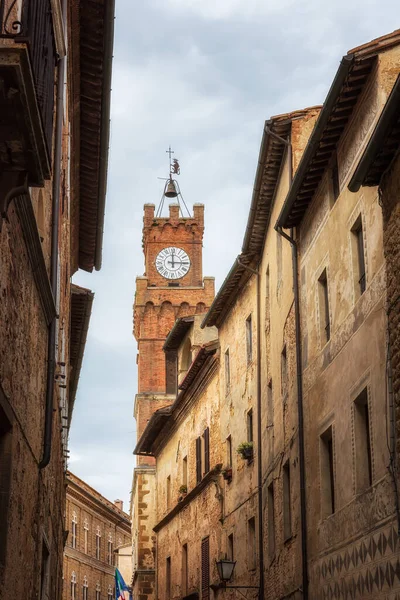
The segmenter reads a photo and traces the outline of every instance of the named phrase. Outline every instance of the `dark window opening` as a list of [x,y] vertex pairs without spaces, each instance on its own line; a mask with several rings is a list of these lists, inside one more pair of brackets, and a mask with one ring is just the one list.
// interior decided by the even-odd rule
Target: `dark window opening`
[[284,464],[283,471],[283,519],[284,539],[285,541],[290,538],[292,534],[291,525],[292,518],[291,517],[291,492],[290,469],[290,464],[289,460]]
[[329,306],[328,287],[327,274],[326,269],[324,269],[318,280],[318,285],[319,307],[320,315],[321,337],[323,344],[330,340],[330,323]]
[[252,319],[251,314],[246,320],[246,340],[247,360],[248,365],[252,360],[253,349],[252,348]]
[[275,521],[274,498],[274,486],[273,481],[268,487],[268,496],[267,494],[268,502],[268,550],[270,558],[274,557],[275,551]]
[[333,436],[332,425],[320,436],[320,458],[321,480],[321,506],[322,516],[325,517],[335,512],[335,492],[334,469]]
[[353,239],[353,245],[354,253],[356,256],[355,264],[354,265],[356,273],[356,282],[359,294],[359,296],[363,294],[366,288],[366,271],[365,264],[364,243],[364,239],[361,214],[359,215],[352,229]]
[[247,440],[248,442],[252,442],[254,441],[253,434],[253,411],[254,410],[250,409],[247,414]]
[[356,470],[356,475],[357,491],[360,492],[372,485],[373,478],[372,469],[371,435],[370,432],[370,419],[368,401],[368,391],[365,387],[354,402],[355,438]]
[[171,557],[167,557],[166,560],[166,596],[167,600],[170,600],[171,596]]
[[335,156],[334,161],[331,172],[332,174],[332,184],[333,198],[333,202],[335,202],[339,196],[340,194],[339,174],[338,167],[337,156]]

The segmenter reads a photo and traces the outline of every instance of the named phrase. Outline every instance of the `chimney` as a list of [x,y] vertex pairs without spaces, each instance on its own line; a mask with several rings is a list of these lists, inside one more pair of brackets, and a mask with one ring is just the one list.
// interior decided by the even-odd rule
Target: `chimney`
[[122,511],[123,511],[123,501],[119,499],[116,499],[114,502],[114,503],[117,507],[119,509]]

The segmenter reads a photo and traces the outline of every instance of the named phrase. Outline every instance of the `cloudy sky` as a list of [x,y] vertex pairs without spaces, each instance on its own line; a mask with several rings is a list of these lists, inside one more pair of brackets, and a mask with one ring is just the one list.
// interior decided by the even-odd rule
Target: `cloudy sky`
[[342,57],[349,49],[393,30],[398,26],[398,2],[391,0],[195,0],[116,0],[111,127],[111,145],[102,270],[93,274],[78,273],[73,281],[95,291],[95,299],[70,436],[70,469],[111,500],[122,498],[128,511],[134,459],[132,453],[136,438],[133,405],[137,382],[136,343],[132,334],[132,307],[136,277],[144,271],[141,243],[143,203],[159,203],[164,183],[156,178],[168,175],[167,149],[170,143],[181,163],[180,185],[186,204],[201,202],[206,206],[206,231],[204,241],[204,275],[215,275],[218,288],[240,249],[245,227],[264,121],[271,116],[322,103]]

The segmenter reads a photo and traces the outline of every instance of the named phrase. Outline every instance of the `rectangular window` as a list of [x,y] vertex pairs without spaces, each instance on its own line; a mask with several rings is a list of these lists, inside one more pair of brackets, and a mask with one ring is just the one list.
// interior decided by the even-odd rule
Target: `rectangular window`
[[251,314],[246,320],[246,340],[247,360],[248,365],[252,360],[253,349],[252,348],[252,319]]
[[267,267],[266,272],[265,294],[265,329],[267,329],[269,325],[270,319],[270,278],[269,267]]
[[178,374],[177,365],[177,353],[175,350],[171,350],[165,352],[166,370],[166,394],[176,394],[177,388],[177,378]]
[[[8,419],[8,407],[5,406],[6,400],[2,393],[0,386],[0,513],[3,524],[8,523],[7,518],[9,503],[11,480],[12,452],[12,426],[11,415]],[[7,530],[7,526],[0,526],[0,565],[4,565],[6,558]]]
[[201,482],[202,478],[202,440],[199,436],[196,440],[196,482],[197,484]]
[[364,239],[362,221],[361,213],[352,227],[352,243],[353,265],[355,276],[355,286],[357,299],[363,294],[366,288],[366,271],[365,264],[364,243]]
[[250,409],[247,414],[247,441],[249,442],[253,442],[253,411],[254,410]]
[[321,516],[324,518],[335,512],[335,496],[334,473],[333,435],[333,430],[331,425],[320,437],[320,460],[321,494]]
[[108,542],[108,564],[111,565],[113,564],[113,543],[110,539]]
[[332,177],[332,184],[333,202],[332,204],[336,201],[340,194],[340,190],[339,177],[338,166],[337,157],[335,154],[334,161],[332,167],[331,173]]
[[274,443],[274,416],[273,393],[273,384],[271,378],[268,383],[267,392],[267,432],[269,461],[273,458]]
[[96,536],[96,559],[99,560],[100,560],[100,556],[101,538],[100,533],[97,533]]
[[255,518],[253,517],[248,520],[248,540],[247,538],[248,546],[248,566],[249,570],[254,570],[256,567],[256,539]]
[[225,389],[226,395],[229,394],[230,388],[230,364],[229,349],[227,349],[225,353]]
[[77,526],[76,517],[74,514],[71,526],[71,547],[75,549],[77,545]]
[[281,356],[281,386],[282,396],[285,401],[287,394],[288,391],[287,388],[288,381],[287,364],[287,355],[286,344],[285,344],[282,351]]
[[284,464],[283,471],[283,518],[284,540],[288,540],[292,536],[291,523],[291,493],[290,468],[290,464],[289,460]]
[[201,596],[202,600],[209,600],[210,596],[210,568],[209,561],[210,563],[209,541],[209,537],[203,539],[201,545]]
[[207,427],[204,432],[202,437],[203,441],[204,455],[203,453],[204,460],[203,465],[204,463],[204,475],[208,473],[210,470],[210,451],[209,432],[209,428]]
[[168,476],[166,482],[166,494],[167,510],[169,510],[171,506],[171,478],[172,477]]
[[227,543],[227,556],[229,560],[234,561],[234,536],[232,532],[229,536],[228,534]]
[[226,440],[226,444],[227,464],[228,467],[232,467],[233,462],[232,451],[232,440],[231,435],[229,435]]
[[187,457],[186,455],[183,459],[182,468],[182,484],[186,486],[188,485],[188,464]]
[[361,492],[372,485],[372,459],[371,448],[370,425],[370,419],[368,403],[368,391],[365,387],[354,402],[354,424],[355,446],[355,456],[356,482],[357,492]]
[[327,274],[326,269],[324,269],[318,280],[318,298],[319,304],[321,345],[325,345],[325,344],[330,338],[330,323],[329,306],[328,287]]
[[88,530],[85,525],[84,530],[84,551],[87,555],[88,551]]
[[182,547],[182,583],[181,581],[182,589],[182,595],[185,596],[188,594],[188,547],[185,543]]
[[268,550],[270,558],[274,557],[275,551],[275,521],[274,498],[274,486],[273,481],[268,487]]
[[167,557],[166,562],[166,600],[170,600],[171,596],[171,557]]

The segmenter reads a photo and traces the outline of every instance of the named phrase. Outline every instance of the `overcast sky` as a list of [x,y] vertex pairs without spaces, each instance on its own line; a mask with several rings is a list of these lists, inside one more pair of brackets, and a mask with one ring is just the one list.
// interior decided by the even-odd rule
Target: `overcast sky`
[[181,165],[180,188],[187,204],[205,203],[204,275],[215,275],[217,290],[240,250],[250,202],[264,121],[271,116],[322,103],[343,55],[352,48],[399,27],[398,1],[380,0],[144,0],[116,0],[116,10],[111,119],[111,141],[102,270],[93,274],[78,273],[73,281],[95,291],[95,299],[73,418],[70,439],[70,469],[111,500],[122,498],[128,511],[134,459],[132,453],[136,439],[133,405],[137,382],[136,343],[132,334],[132,308],[136,277],[144,272],[141,235],[144,202],[159,203],[164,183],[156,178],[168,175],[167,149],[170,143]]

